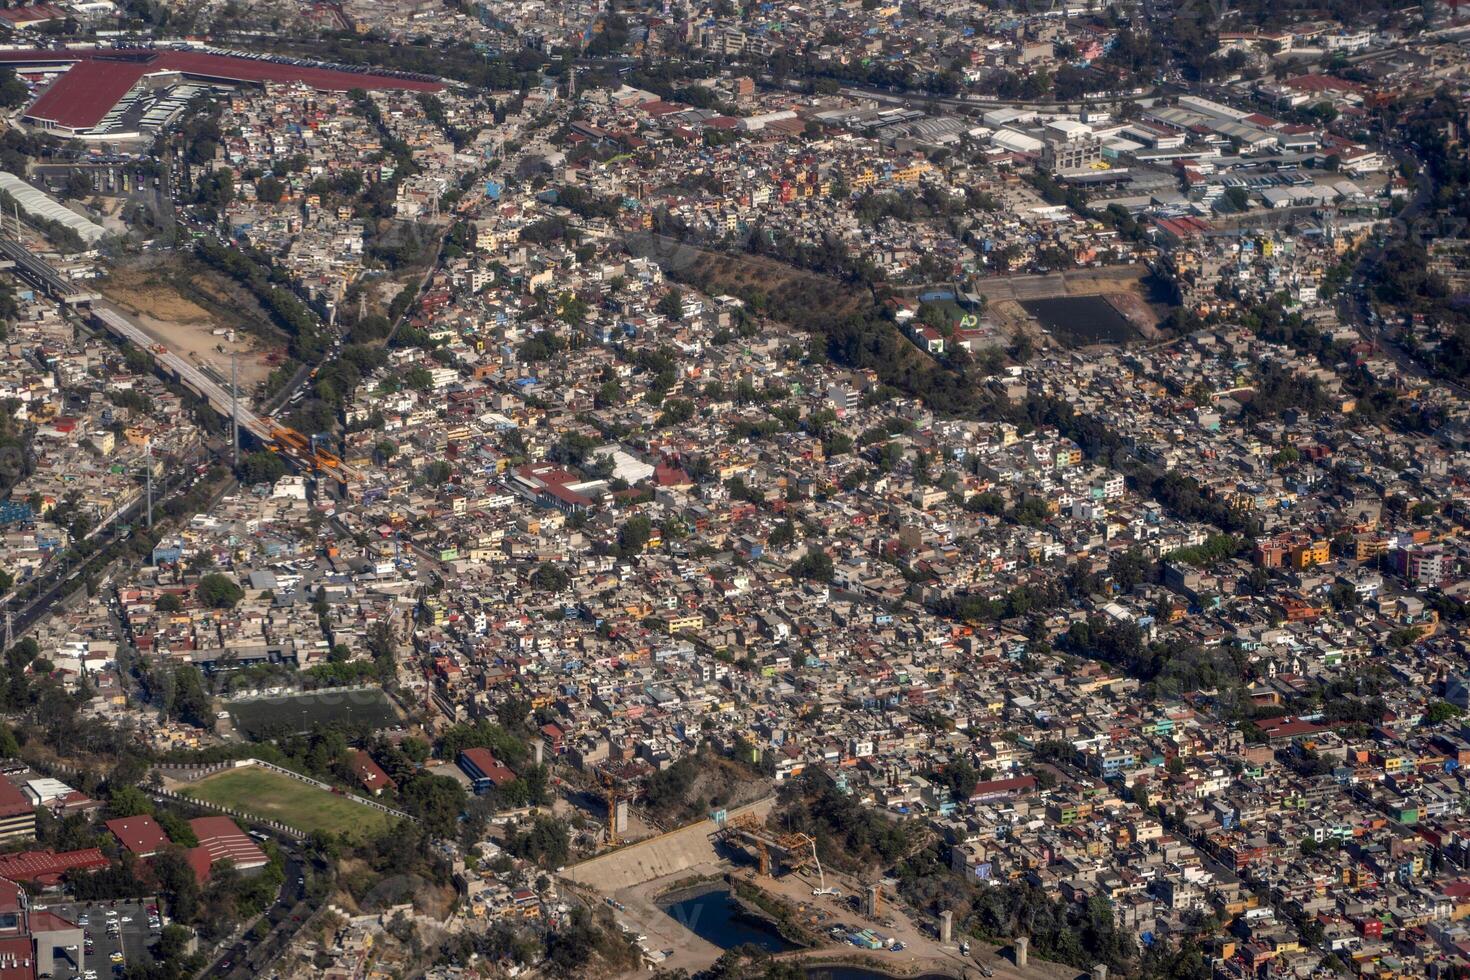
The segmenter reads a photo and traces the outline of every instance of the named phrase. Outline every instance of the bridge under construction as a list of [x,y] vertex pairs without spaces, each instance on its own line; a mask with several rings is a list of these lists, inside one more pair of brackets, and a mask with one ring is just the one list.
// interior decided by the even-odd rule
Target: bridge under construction
[[817,854],[815,839],[804,833],[777,834],[767,829],[763,819],[753,813],[743,813],[728,819],[721,830],[722,840],[754,853],[760,876],[796,872],[810,866],[816,869],[820,885],[819,892],[824,893],[828,891],[820,861]]

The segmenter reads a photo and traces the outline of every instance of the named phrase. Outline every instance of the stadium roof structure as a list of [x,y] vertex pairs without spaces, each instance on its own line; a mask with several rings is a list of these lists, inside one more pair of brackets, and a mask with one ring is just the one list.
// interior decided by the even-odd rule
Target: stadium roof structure
[[343,91],[358,88],[370,90],[392,89],[425,92],[442,91],[442,83],[426,79],[185,50],[161,49],[102,49],[94,50],[0,50],[0,63],[19,68],[26,66],[71,66],[26,110],[25,119],[44,128],[82,132],[97,126],[114,106],[145,76],[172,72],[195,79],[228,84],[302,83],[317,89]]

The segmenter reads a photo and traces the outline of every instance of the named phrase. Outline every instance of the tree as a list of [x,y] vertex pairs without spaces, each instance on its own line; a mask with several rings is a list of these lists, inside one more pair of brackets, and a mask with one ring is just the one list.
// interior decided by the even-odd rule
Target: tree
[[153,805],[147,794],[135,786],[121,786],[112,789],[107,806],[108,819],[115,819],[139,816],[154,813]]
[[651,538],[652,526],[648,518],[641,515],[635,515],[626,522],[618,531],[618,548],[621,555],[626,557],[640,553]]
[[570,845],[568,827],[563,821],[547,816],[537,816],[529,827],[523,831],[518,826],[507,835],[504,849],[512,855],[535,863],[543,868],[555,868],[565,864],[570,855]]
[[0,73],[0,106],[7,108],[16,108],[25,104],[30,100],[30,94],[29,89],[18,77],[13,69],[5,68]]
[[197,588],[198,597],[201,604],[209,608],[224,609],[232,609],[245,595],[240,586],[226,575],[219,573],[209,573],[201,579]]
[[823,582],[831,582],[834,578],[835,570],[832,558],[820,549],[811,549],[789,569],[790,574],[796,578],[813,580]]
[[171,841],[178,846],[187,848],[198,846],[199,840],[189,823],[181,816],[171,811],[166,810],[156,813],[156,819]]
[[95,189],[91,178],[85,171],[73,170],[68,173],[64,192],[66,197],[73,199],[81,199],[90,196]]
[[678,288],[673,288],[660,299],[654,308],[656,312],[670,319],[676,320],[681,318],[683,310],[682,304],[683,300],[682,294]]
[[250,485],[265,483],[274,483],[286,474],[286,465],[279,455],[266,451],[257,451],[247,455],[241,462],[237,475],[241,482]]
[[1430,724],[1439,724],[1450,719],[1461,717],[1465,712],[1458,707],[1445,701],[1438,701],[1428,707],[1424,714],[1425,721]]
[[560,592],[568,586],[570,579],[566,572],[557,566],[549,563],[542,563],[532,573],[530,577],[531,584],[538,590],[550,592]]
[[949,788],[956,798],[962,801],[968,800],[975,789],[977,781],[977,774],[973,767],[965,760],[961,758],[955,758],[940,772],[940,777]]
[[766,544],[773,549],[786,547],[794,543],[796,539],[796,531],[793,522],[787,520],[780,523],[769,533]]
[[264,203],[275,204],[280,202],[286,189],[284,184],[273,176],[266,176],[256,183],[257,198]]
[[438,837],[452,837],[458,817],[464,811],[467,801],[467,796],[463,786],[452,778],[419,772],[399,788],[399,797],[408,812],[422,821],[425,828]]

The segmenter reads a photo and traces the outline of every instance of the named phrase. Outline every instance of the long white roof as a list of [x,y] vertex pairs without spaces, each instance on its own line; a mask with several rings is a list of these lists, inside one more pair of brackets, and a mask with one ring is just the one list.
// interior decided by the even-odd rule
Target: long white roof
[[34,187],[15,175],[8,172],[0,171],[0,190],[11,195],[27,215],[60,223],[74,230],[86,244],[93,245],[107,233],[104,228],[71,210],[44,192]]

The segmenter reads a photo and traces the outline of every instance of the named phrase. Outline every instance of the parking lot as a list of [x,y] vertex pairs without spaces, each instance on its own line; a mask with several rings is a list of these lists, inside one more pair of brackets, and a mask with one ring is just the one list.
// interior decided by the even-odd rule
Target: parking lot
[[[150,929],[148,906],[157,903],[157,899],[107,901],[86,903],[67,902],[49,903],[43,898],[31,905],[36,911],[42,908],[80,926],[92,944],[90,951],[83,952],[82,969],[95,970],[99,979],[111,976],[133,963],[152,959],[147,947],[158,937],[158,932]],[[115,964],[112,959],[113,953],[121,953],[123,958],[122,969],[114,971]],[[57,980],[65,980],[74,974],[64,972],[58,960]],[[109,924],[116,922],[115,931]]]

